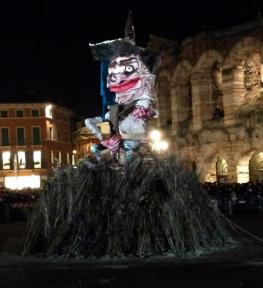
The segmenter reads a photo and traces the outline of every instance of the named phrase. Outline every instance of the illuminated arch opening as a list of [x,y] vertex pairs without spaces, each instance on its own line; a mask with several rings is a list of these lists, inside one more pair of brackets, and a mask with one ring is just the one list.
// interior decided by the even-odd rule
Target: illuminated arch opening
[[227,164],[226,160],[222,157],[218,157],[217,161],[216,162],[216,172],[217,182],[227,182],[228,170]]
[[248,152],[250,153],[246,153],[239,161],[236,168],[237,178],[237,182],[240,183],[245,183],[249,182],[249,161],[251,157],[251,155],[255,152]]
[[254,182],[258,180],[261,181],[263,180],[263,152],[255,152],[249,161],[249,180]]

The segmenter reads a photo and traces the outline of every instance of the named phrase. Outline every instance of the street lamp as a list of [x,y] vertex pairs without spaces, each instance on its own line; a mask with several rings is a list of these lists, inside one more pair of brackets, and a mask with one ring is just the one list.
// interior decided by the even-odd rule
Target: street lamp
[[164,152],[168,149],[169,145],[167,141],[163,140],[161,141],[157,141],[152,143],[152,149],[158,153],[160,153]]
[[150,144],[152,148],[152,150],[157,152],[158,153],[162,153],[166,151],[169,147],[169,143],[166,141],[161,139],[162,137],[162,135],[160,131],[158,130],[153,130],[149,133],[149,137],[151,140]]
[[154,142],[156,142],[160,140],[161,138],[161,132],[158,130],[152,130],[149,135],[150,139]]

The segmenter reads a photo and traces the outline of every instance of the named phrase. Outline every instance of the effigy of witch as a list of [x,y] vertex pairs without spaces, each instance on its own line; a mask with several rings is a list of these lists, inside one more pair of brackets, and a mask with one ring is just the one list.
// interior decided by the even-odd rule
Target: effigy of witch
[[[102,117],[89,118],[84,121],[86,125],[96,136],[100,140],[100,144],[92,146],[92,151],[98,160],[101,159],[101,155],[104,149],[109,149],[113,159],[120,153],[124,154],[127,161],[136,155],[142,144],[147,143],[147,124],[148,120],[154,117],[158,117],[158,112],[153,108],[155,95],[154,90],[155,75],[151,71],[149,63],[153,63],[152,58],[141,48],[135,45],[134,41],[130,39],[117,39],[90,45],[93,56],[96,60],[104,61],[108,61],[107,87],[111,92],[115,93],[114,101],[109,106],[109,111]],[[105,123],[108,126],[106,133],[97,128],[102,126],[105,131]]]

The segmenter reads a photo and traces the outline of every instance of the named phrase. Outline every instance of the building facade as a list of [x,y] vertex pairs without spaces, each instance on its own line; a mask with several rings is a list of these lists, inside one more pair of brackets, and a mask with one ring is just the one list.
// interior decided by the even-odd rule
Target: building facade
[[179,155],[190,168],[196,170],[201,181],[213,182],[218,181],[243,183],[249,181],[263,180],[263,19],[258,19],[257,21],[238,26],[222,31],[201,33],[195,37],[186,39],[179,45],[173,42],[153,37],[150,44],[152,49],[162,51],[162,61],[158,72],[156,84],[157,96],[157,104],[160,114],[157,125],[170,137],[170,144],[173,148],[173,152]]
[[19,189],[27,187],[36,188],[40,187],[41,179],[45,179],[52,169],[52,166],[59,163],[64,164],[71,164],[72,156],[71,121],[72,112],[69,110],[50,103],[2,103],[0,106],[0,181],[6,188]]
[[72,160],[73,164],[76,164],[86,156],[89,156],[91,153],[91,148],[93,144],[99,144],[99,141],[91,131],[86,127],[84,127],[84,123],[83,125],[81,121],[77,123],[77,128],[73,133],[73,138],[72,136],[73,144],[73,158]]

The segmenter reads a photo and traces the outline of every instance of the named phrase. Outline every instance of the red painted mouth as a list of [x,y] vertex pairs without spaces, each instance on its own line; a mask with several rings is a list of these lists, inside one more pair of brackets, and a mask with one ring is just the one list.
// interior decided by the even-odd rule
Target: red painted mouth
[[136,85],[141,78],[137,77],[138,78],[134,78],[130,80],[122,82],[122,83],[115,85],[110,85],[109,87],[110,91],[115,92],[123,92],[131,89],[136,86]]

